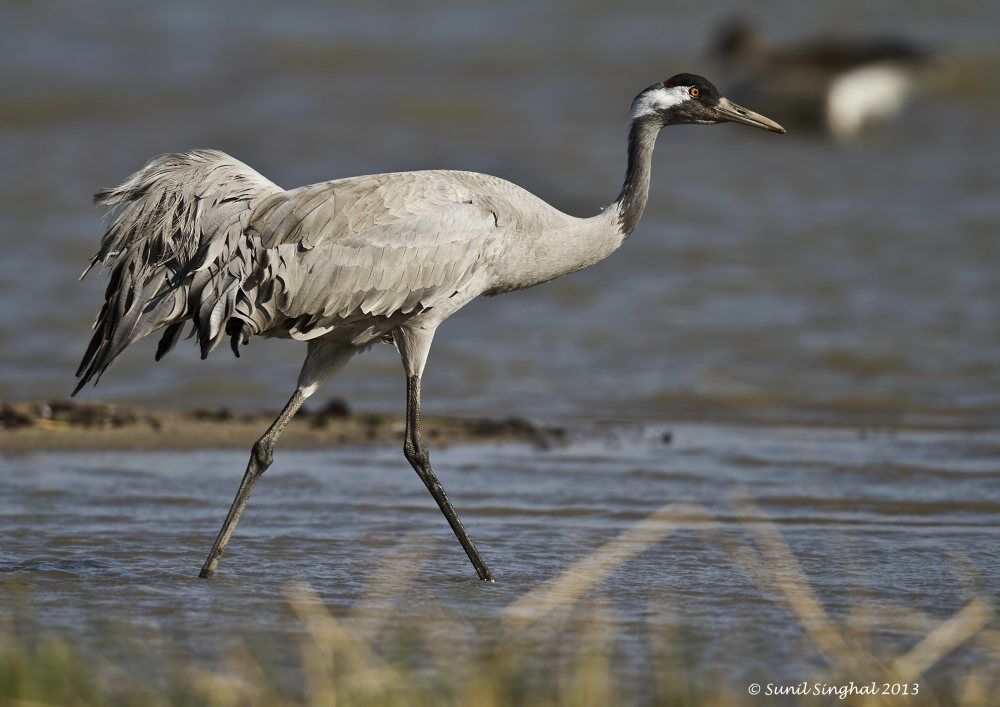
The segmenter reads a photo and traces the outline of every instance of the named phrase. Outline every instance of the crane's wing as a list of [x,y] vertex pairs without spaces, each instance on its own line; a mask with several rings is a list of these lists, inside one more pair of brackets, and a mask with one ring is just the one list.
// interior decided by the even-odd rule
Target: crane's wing
[[[197,272],[214,272],[212,283],[218,297],[225,283],[221,273],[252,272],[256,245],[244,235],[254,208],[268,194],[283,193],[277,186],[238,160],[216,150],[196,150],[156,157],[119,186],[96,194],[93,201],[109,207],[109,224],[100,247],[84,274],[101,262],[110,272],[104,303],[93,325],[94,333],[76,374],[79,379],[74,394],[89,380],[97,378],[127,345],[155,331],[165,329],[157,354],[158,359],[175,345],[185,321],[193,318],[199,331],[205,328],[190,307],[191,281]],[[206,317],[208,322],[224,313],[213,310],[215,317]],[[200,299],[208,300],[207,293],[199,293]]]
[[93,336],[77,372],[77,392],[88,380],[97,379],[123,349],[151,332],[163,330],[157,360],[174,346],[188,320],[205,358],[229,333],[235,350],[253,334],[314,338],[342,324],[368,318],[376,325],[388,326],[400,316],[427,309],[470,286],[483,264],[504,214],[514,213],[498,185],[515,188],[502,180],[464,172],[410,172],[350,178],[284,191],[242,163],[218,151],[202,150],[157,157],[120,186],[98,194],[94,200],[111,208],[111,222],[92,264],[100,262],[111,270],[104,305],[95,322]]
[[248,230],[258,234],[265,249],[265,265],[246,289],[253,297],[238,302],[234,315],[251,325],[251,333],[279,330],[296,338],[315,338],[346,322],[373,317],[388,320],[396,315],[423,311],[467,289],[481,271],[501,223],[500,214],[505,212],[498,198],[477,189],[476,176],[450,172],[411,172],[356,178],[319,184],[268,197],[256,208]]

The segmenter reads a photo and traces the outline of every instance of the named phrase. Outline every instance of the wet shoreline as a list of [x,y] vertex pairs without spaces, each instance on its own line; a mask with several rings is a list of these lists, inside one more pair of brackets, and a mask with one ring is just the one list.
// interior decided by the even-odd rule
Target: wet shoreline
[[[0,402],[0,454],[36,451],[173,451],[248,448],[274,420],[278,410],[240,410],[228,407],[194,408],[184,410],[156,409],[98,402],[81,404],[71,400]],[[909,432],[986,433],[996,431],[996,425],[946,422],[919,423],[860,418],[853,422],[841,420],[817,420],[805,415],[762,419],[735,415],[686,415],[663,421],[621,419],[560,419],[557,424],[544,424],[516,416],[491,417],[450,415],[429,415],[422,417],[422,429],[427,441],[437,446],[483,443],[522,443],[545,449],[572,441],[618,438],[622,432],[652,431],[665,446],[671,444],[673,426],[704,426],[716,428],[852,431],[862,440],[871,435],[895,435]],[[403,415],[353,410],[342,399],[335,398],[301,410],[287,427],[280,442],[283,448],[304,450],[348,446],[395,446],[401,443],[405,426]]]
[[[184,411],[154,410],[102,403],[78,403],[66,400],[0,403],[0,452],[22,452],[36,450],[172,450],[248,448],[273,421],[278,411],[238,411],[227,408],[198,408]],[[283,433],[281,447],[307,449],[335,446],[401,444],[404,427],[404,416],[375,413],[355,413],[340,399],[332,399],[320,407],[301,410]],[[426,416],[421,421],[425,439],[438,445],[480,442],[518,442],[546,448],[567,436],[562,427],[543,426],[518,417],[489,418],[479,417]]]

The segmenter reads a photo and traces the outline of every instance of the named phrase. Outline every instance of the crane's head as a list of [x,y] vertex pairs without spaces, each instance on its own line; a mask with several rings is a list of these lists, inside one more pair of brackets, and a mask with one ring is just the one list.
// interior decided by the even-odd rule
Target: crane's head
[[659,127],[678,124],[714,124],[728,122],[740,123],[778,133],[786,133],[782,126],[766,117],[742,107],[720,95],[716,87],[703,77],[692,74],[681,73],[647,88],[633,100],[630,116],[632,121],[658,121]]

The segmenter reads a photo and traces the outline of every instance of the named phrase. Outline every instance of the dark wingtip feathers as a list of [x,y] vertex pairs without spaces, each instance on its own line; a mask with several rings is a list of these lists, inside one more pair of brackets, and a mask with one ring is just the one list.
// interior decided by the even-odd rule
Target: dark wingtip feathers
[[[108,225],[98,253],[87,268],[104,265],[111,273],[104,306],[95,323],[95,331],[77,372],[78,383],[74,395],[90,380],[96,380],[126,346],[152,332],[166,327],[155,357],[160,360],[180,338],[182,322],[200,318],[192,306],[209,302],[204,320],[211,325],[198,333],[204,359],[219,341],[217,324],[231,313],[237,287],[218,290],[221,285],[211,278],[203,278],[191,293],[192,258],[205,256],[200,247],[210,239],[215,247],[233,237],[233,228],[240,226],[234,213],[281,189],[239,161],[217,150],[195,150],[156,157],[118,186],[101,190],[93,195],[93,203],[108,207]],[[246,268],[253,258],[246,252],[234,253],[223,247],[212,263],[198,262],[203,271],[210,265],[219,273],[229,273],[237,265]],[[203,233],[204,222],[213,223],[213,229]],[[212,317],[222,301],[222,317]],[[249,248],[242,242],[232,248]]]
[[179,339],[182,332],[184,322],[182,321],[170,325],[166,329],[158,344],[154,360],[158,362],[170,351],[171,351]]

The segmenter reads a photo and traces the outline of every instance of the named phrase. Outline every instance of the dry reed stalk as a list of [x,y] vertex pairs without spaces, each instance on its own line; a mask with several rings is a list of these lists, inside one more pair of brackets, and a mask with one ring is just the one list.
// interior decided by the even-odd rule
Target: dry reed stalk
[[905,654],[892,662],[889,671],[898,682],[914,682],[947,655],[974,637],[989,625],[995,615],[992,607],[983,598],[975,598],[956,614],[942,623]]
[[[303,672],[311,704],[335,705],[340,692],[367,694],[385,694],[405,683],[405,679],[394,669],[385,665],[368,644],[360,640],[348,630],[330,613],[314,590],[304,585],[298,584],[289,587],[287,594],[290,607],[303,624],[308,639],[301,642]],[[338,663],[343,664],[343,671],[337,671]]]
[[801,567],[777,527],[747,495],[737,496],[736,504],[748,519],[743,522],[744,527],[751,533],[762,553],[764,562],[769,563],[775,572],[772,576],[775,586],[819,652],[827,661],[851,675],[863,680],[877,663],[875,659],[861,643],[849,640],[825,610],[809,583]]
[[345,622],[360,642],[370,645],[375,642],[392,616],[393,604],[413,581],[426,561],[426,556],[421,547],[415,541],[415,536],[407,535],[402,540],[379,565],[360,594],[360,598],[347,615]]
[[686,503],[672,502],[632,526],[613,539],[505,608],[503,612],[505,623],[515,630],[520,623],[532,620],[536,621],[546,616],[553,618],[568,613],[583,595],[629,561],[687,524],[697,520],[705,520],[706,511],[702,507]]

